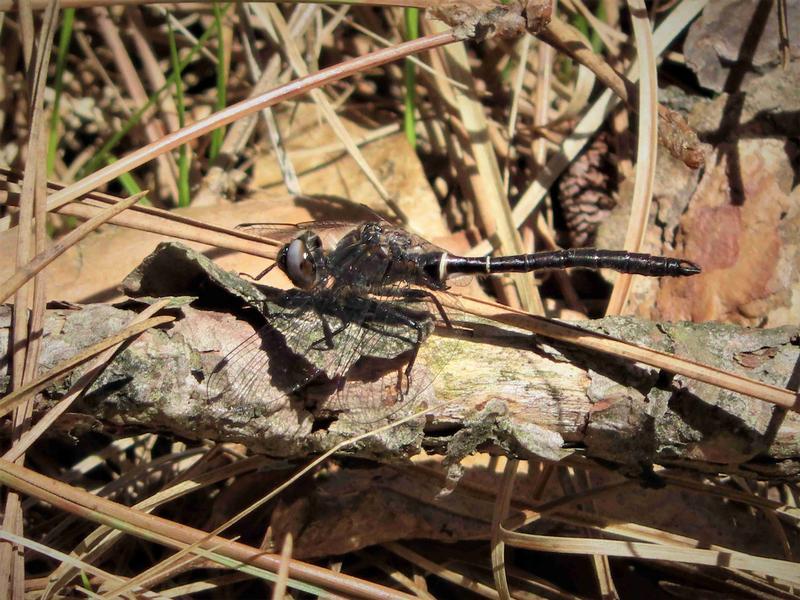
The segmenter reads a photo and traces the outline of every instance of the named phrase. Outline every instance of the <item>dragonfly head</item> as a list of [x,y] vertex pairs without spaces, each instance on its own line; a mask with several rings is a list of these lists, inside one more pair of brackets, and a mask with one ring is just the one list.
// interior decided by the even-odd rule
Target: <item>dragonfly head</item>
[[277,265],[289,278],[296,287],[306,290],[314,288],[324,276],[324,254],[320,237],[315,233],[305,230],[301,235],[284,245],[280,250],[276,259]]

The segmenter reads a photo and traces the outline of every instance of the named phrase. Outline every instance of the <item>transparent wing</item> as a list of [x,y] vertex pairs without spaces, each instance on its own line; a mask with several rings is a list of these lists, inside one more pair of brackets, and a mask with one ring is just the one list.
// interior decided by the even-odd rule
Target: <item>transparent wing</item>
[[420,344],[432,330],[430,314],[420,301],[412,307],[400,298],[388,301],[361,297],[313,296],[304,292],[290,292],[269,308],[266,325],[229,352],[208,377],[207,391],[209,402],[218,400],[241,406],[257,406],[260,414],[271,414],[290,407],[292,398],[307,392],[306,405],[319,418],[334,420],[344,416],[352,422],[369,426],[389,419],[399,411],[413,410],[419,389],[426,389],[427,374],[418,369],[411,371],[409,367]]
[[413,308],[405,299],[378,302],[375,312],[359,326],[364,331],[357,344],[349,347],[346,362],[350,363],[346,384],[317,405],[321,415],[330,414],[338,418],[342,417],[366,429],[373,428],[411,413],[418,409],[433,379],[431,372],[414,362],[420,346],[434,328],[428,307],[423,302],[415,302]]
[[318,234],[322,239],[324,246],[329,249],[335,247],[339,240],[354,228],[367,221],[386,221],[381,216],[364,206],[359,205],[364,218],[357,220],[328,220],[310,221],[291,224],[287,223],[246,223],[238,225],[236,229],[256,236],[282,243],[288,242],[300,235],[303,231],[312,230]]
[[[290,406],[289,398],[292,393],[317,376],[318,370],[290,352],[285,342],[271,325],[267,323],[235,347],[229,350],[225,356],[214,368],[207,380],[207,398],[209,402],[222,401],[229,405],[258,407],[259,414],[270,415]],[[299,320],[296,324],[299,330],[305,327]]]

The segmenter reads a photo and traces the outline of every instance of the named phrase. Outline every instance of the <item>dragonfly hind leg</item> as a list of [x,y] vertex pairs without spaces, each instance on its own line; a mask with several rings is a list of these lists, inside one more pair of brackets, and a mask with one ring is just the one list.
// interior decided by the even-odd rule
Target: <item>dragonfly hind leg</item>
[[417,302],[428,300],[433,303],[442,319],[448,329],[452,329],[453,326],[440,301],[434,293],[429,290],[414,288],[412,289],[380,291],[382,295],[398,297],[408,301]]
[[[397,323],[412,329],[416,332],[416,341],[407,340],[413,347],[408,361],[402,371],[398,366],[398,377],[397,390],[401,397],[409,392],[411,384],[411,374],[421,346],[429,334],[430,330],[423,325],[422,321],[431,317],[426,313],[420,313],[423,318],[417,319],[408,312],[389,304],[380,303],[376,312],[376,317],[378,312],[385,318],[393,320]],[[403,390],[402,379],[404,375],[406,381],[405,390]],[[395,295],[407,298],[406,294],[393,294]],[[372,328],[366,322],[361,326]],[[416,298],[420,298],[420,295],[413,294]],[[415,292],[418,290],[406,290]]]

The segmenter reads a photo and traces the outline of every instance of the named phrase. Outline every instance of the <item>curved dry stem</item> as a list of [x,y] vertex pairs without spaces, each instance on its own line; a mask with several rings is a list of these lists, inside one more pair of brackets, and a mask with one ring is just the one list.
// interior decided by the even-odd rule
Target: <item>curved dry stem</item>
[[[637,44],[638,61],[640,77],[637,139],[637,159],[632,207],[623,249],[633,252],[639,252],[643,243],[648,223],[656,169],[657,145],[658,140],[656,55],[653,43],[652,34],[646,8],[642,0],[628,0]],[[607,316],[621,314],[629,296],[632,282],[632,274],[622,274],[615,282],[606,312]]]
[[506,464],[501,484],[500,493],[495,497],[492,525],[491,555],[493,576],[496,588],[502,600],[511,597],[508,585],[505,563],[505,546],[502,531],[502,522],[507,518],[514,486],[515,476],[519,466],[519,461],[511,458]]

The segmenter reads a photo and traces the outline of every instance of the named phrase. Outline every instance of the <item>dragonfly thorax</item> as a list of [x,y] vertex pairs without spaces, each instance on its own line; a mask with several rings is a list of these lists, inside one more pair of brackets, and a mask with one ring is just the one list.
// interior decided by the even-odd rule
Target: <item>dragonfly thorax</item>
[[331,288],[369,293],[380,293],[398,286],[417,286],[437,290],[446,289],[442,271],[443,253],[439,251],[431,251],[431,244],[421,244],[419,238],[409,234],[401,228],[385,227],[382,223],[370,222],[354,228],[345,235],[329,250],[324,248],[321,237],[311,230],[306,230],[280,248],[276,261],[277,266],[286,274],[295,287],[304,290]]

